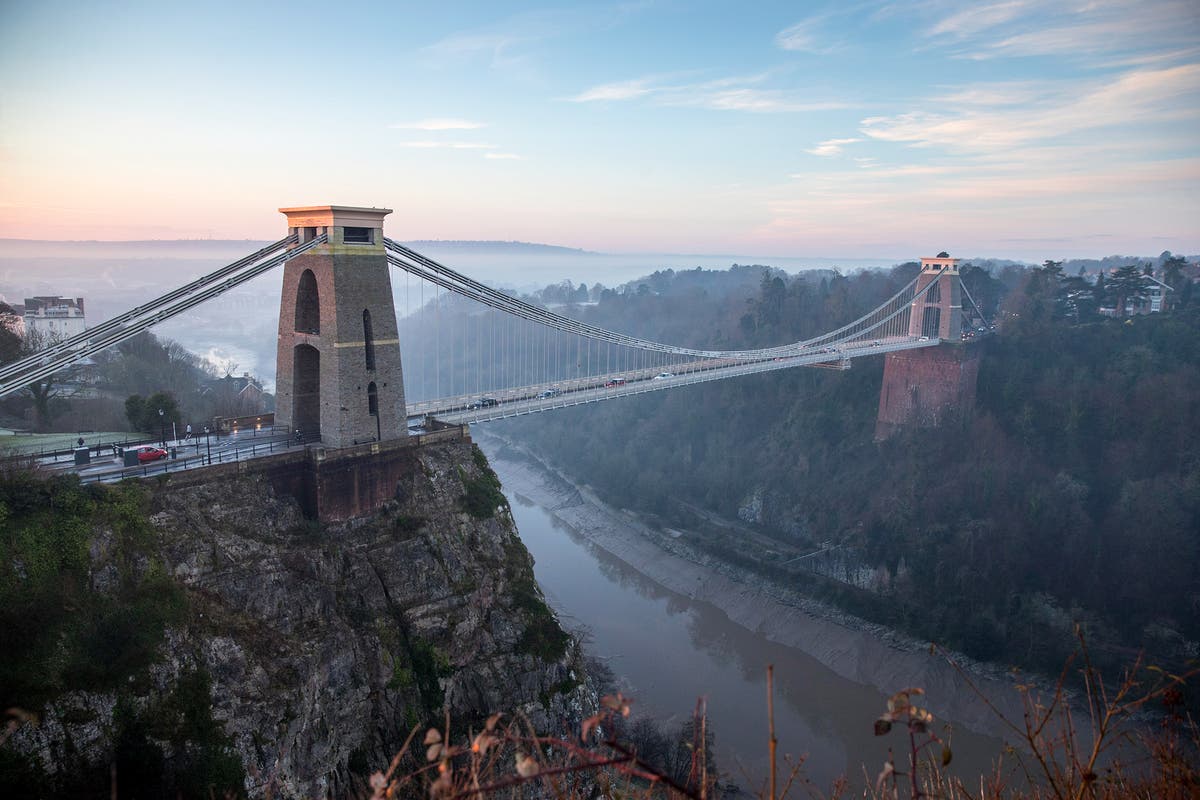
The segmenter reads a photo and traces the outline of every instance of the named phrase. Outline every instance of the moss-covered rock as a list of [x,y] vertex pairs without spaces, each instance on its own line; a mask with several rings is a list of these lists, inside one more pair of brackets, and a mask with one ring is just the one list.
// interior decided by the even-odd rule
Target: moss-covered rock
[[351,773],[385,765],[414,725],[440,720],[446,711],[465,726],[494,712],[520,710],[545,731],[576,722],[588,712],[577,652],[542,599],[494,473],[469,441],[420,448],[417,465],[397,489],[398,500],[373,517],[330,526],[304,520],[294,500],[277,495],[264,479],[246,475],[178,489],[150,482],[91,488],[69,479],[42,482],[20,474],[0,489],[1,592],[3,652],[19,654],[0,666],[0,688],[7,704],[41,711],[42,725],[21,728],[0,763],[0,780],[28,788],[30,795],[106,790],[110,762],[128,774],[123,785],[148,787],[145,794],[204,796],[234,788],[257,797],[270,782],[275,798],[323,796],[350,787]]

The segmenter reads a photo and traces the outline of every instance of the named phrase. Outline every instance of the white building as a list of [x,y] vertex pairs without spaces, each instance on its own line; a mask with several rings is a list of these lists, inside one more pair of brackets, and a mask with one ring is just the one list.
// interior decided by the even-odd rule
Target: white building
[[1174,291],[1173,288],[1164,282],[1150,275],[1144,276],[1147,295],[1147,302],[1146,307],[1149,313],[1156,313],[1164,311],[1167,301],[1166,291]]
[[40,296],[24,299],[24,323],[27,336],[36,332],[49,341],[61,340],[82,332],[85,328],[84,298],[65,298],[57,296]]

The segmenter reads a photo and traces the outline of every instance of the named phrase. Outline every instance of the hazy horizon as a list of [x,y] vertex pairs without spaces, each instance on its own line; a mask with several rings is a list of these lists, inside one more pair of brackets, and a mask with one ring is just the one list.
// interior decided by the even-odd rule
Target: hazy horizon
[[[0,239],[0,298],[20,304],[26,296],[53,295],[85,297],[88,325],[95,325],[257,250],[267,242],[240,240],[162,240],[151,242],[65,242]],[[762,264],[794,274],[809,270],[838,269],[847,273],[863,269],[886,268],[935,253],[936,249],[897,259],[870,259],[717,255],[600,253],[532,243],[496,242],[425,242],[417,249],[427,256],[499,288],[528,292],[568,279],[574,284],[619,286],[664,269],[728,269],[734,264]],[[274,270],[157,326],[152,331],[177,342],[211,363],[233,363],[273,384],[281,271]],[[392,280],[398,315],[406,314],[407,273],[394,270]],[[1154,259],[1158,254],[1121,257],[1133,260]],[[413,282],[409,305],[417,300],[417,284]],[[1011,261],[992,257],[970,259],[966,261]]]

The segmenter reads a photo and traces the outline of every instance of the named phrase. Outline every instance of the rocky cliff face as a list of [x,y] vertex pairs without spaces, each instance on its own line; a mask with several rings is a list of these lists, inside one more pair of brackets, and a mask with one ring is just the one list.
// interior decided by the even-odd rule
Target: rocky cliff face
[[[384,767],[413,727],[441,719],[444,710],[464,722],[501,710],[522,710],[544,731],[576,725],[589,704],[575,645],[561,630],[533,582],[532,566],[486,462],[468,441],[415,449],[411,474],[397,486],[397,499],[374,516],[326,526],[303,519],[294,500],[277,495],[263,478],[248,476],[174,489],[168,484],[148,485],[151,544],[137,557],[134,571],[162,570],[183,589],[187,602],[181,621],[166,628],[156,661],[125,688],[106,692],[66,692],[46,706],[41,726],[22,728],[10,743],[55,781],[70,771],[109,763],[130,734],[130,719],[141,721],[141,744],[169,778],[174,765],[197,759],[197,740],[209,744],[210,773],[242,769],[251,796],[271,791],[277,797],[321,797],[348,789],[353,774]],[[91,591],[110,592],[123,580],[118,533],[101,525],[90,544]]]

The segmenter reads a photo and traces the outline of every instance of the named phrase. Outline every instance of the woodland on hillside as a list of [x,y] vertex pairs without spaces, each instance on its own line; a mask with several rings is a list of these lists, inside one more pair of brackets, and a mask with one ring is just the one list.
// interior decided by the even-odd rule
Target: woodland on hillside
[[[1057,669],[1075,645],[1073,626],[1082,624],[1098,661],[1113,666],[1128,663],[1140,648],[1167,666],[1200,656],[1200,351],[1200,306],[1178,271],[1163,271],[1180,286],[1171,313],[1117,319],[1100,317],[1099,308],[1140,301],[1142,265],[1132,265],[1099,287],[1051,262],[1040,268],[1006,267],[994,273],[966,265],[961,272],[967,288],[1001,330],[970,345],[981,351],[977,406],[941,428],[907,430],[880,444],[873,439],[883,359],[860,359],[845,373],[795,368],[506,422],[508,435],[526,442],[611,502],[655,515],[665,524],[695,524],[697,509],[743,520],[797,552],[834,548],[866,580],[848,583],[788,570],[740,551],[734,532],[712,546],[717,554],[869,617],[985,659],[1049,670]],[[706,281],[697,273],[660,273],[577,311],[588,322],[648,338],[695,346],[753,347],[797,340],[830,329],[881,303],[914,275],[918,265],[906,264],[887,272],[792,277],[762,268],[752,286]]]

